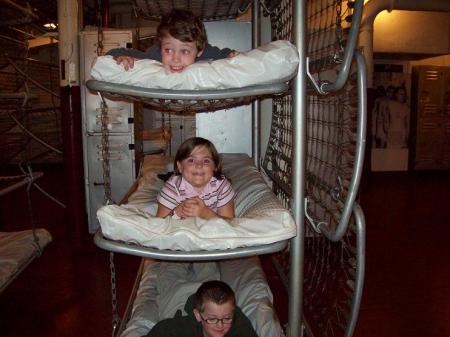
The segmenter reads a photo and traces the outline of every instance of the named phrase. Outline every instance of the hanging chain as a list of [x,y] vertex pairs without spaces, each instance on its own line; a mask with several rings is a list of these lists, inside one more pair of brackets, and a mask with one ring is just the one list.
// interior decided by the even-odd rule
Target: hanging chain
[[39,256],[41,256],[42,252],[41,246],[39,244],[39,239],[36,233],[36,228],[35,219],[33,214],[33,210],[31,196],[31,189],[35,180],[31,168],[27,166],[29,178],[29,183],[28,181],[26,192],[27,190],[27,201],[30,220],[32,227],[32,229],[33,241],[37,249],[38,255]]
[[[105,205],[113,203],[112,197],[109,156],[109,152],[108,107],[103,96],[98,92],[100,98],[101,118],[101,151],[103,174],[104,200]],[[114,253],[110,252],[110,269],[111,293],[112,315],[112,337],[114,337],[120,323],[120,318],[118,312],[116,282],[116,275],[114,263]],[[98,10],[97,11],[98,26],[97,35],[97,56],[100,56],[104,54],[104,36],[102,14],[102,0],[98,0],[97,3]]]
[[102,8],[102,0],[98,0],[97,3],[97,19],[98,23],[97,36],[97,56],[99,56],[103,55],[104,51],[104,47],[103,43],[104,37],[103,27]]
[[112,198],[111,185],[110,168],[109,157],[109,146],[108,113],[108,108],[105,99],[99,92],[98,94],[101,100],[100,104],[101,110],[101,149],[102,161],[103,175],[104,197],[104,204],[108,205],[113,202]]
[[336,37],[334,60],[337,64],[342,62],[343,53],[344,49],[343,42],[343,38],[342,17],[342,0],[337,0],[335,7],[336,11],[335,27]]
[[118,312],[117,303],[118,305],[117,298],[116,278],[116,274],[114,262],[114,253],[110,251],[110,265],[111,287],[111,292],[112,298],[111,296],[112,312],[112,337],[114,337],[119,326],[120,322],[120,318]]

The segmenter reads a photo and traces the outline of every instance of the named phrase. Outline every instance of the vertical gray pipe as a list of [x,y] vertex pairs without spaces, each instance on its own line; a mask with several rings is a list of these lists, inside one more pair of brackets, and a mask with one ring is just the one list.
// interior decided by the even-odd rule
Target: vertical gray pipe
[[[260,132],[260,100],[255,100],[252,104],[252,158],[253,156],[255,166],[260,170],[260,141],[261,137]],[[252,47],[253,49],[258,47],[260,43],[260,20],[259,16],[260,2],[259,0],[253,0],[252,9]]]
[[381,12],[385,10],[391,11],[396,10],[423,11],[429,11],[450,12],[450,0],[375,0],[371,0],[364,5],[363,16],[361,22],[359,41],[359,45],[363,48],[363,52],[366,59],[368,83],[368,88],[373,88],[373,40],[374,22],[377,15]]
[[62,135],[63,147],[64,175],[67,198],[67,215],[70,238],[72,244],[78,245],[82,243],[88,229],[85,204],[84,185],[82,140],[81,97],[79,74],[79,55],[78,34],[80,25],[78,11],[78,1],[70,1],[58,0],[58,24],[60,71],[60,95]]
[[302,316],[303,294],[303,274],[304,252],[304,199],[306,147],[306,85],[307,81],[306,74],[306,0],[293,1],[293,34],[294,42],[298,49],[299,53],[299,67],[298,74],[294,81],[293,94],[293,163],[292,194],[291,205],[295,221],[297,225],[297,236],[291,240],[290,255],[289,296],[289,337],[295,337],[302,336]]

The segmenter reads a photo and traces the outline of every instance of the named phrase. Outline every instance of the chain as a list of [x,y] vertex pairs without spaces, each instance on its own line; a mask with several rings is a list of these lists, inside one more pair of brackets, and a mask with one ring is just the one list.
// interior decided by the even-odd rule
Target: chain
[[[104,98],[99,91],[98,94],[100,98],[101,118],[101,151],[103,174],[104,198],[104,204],[110,204],[113,202],[112,198],[109,156],[109,152],[108,107]],[[120,318],[118,313],[116,281],[116,274],[114,262],[114,253],[110,252],[111,293],[112,315],[112,337],[115,336],[120,323]],[[104,46],[103,42],[104,38],[102,11],[102,0],[97,0],[97,17],[98,21],[97,40],[97,56],[100,56],[104,54]]]
[[336,28],[335,27],[336,35],[336,45],[335,43],[336,50],[334,55],[334,59],[336,63],[341,63],[342,61],[342,56],[344,48],[343,47],[343,38],[342,17],[342,0],[337,0],[336,5],[336,18],[335,22]]
[[112,310],[112,337],[114,337],[120,323],[120,318],[118,314],[117,303],[117,297],[116,278],[116,274],[114,262],[114,253],[110,251],[110,266],[111,280]]
[[100,105],[101,109],[101,148],[102,160],[103,174],[104,196],[104,204],[112,204],[111,181],[110,174],[109,151],[109,141],[108,118],[108,108],[105,100],[102,95],[98,93],[101,99]]
[[39,244],[39,239],[36,233],[36,228],[35,219],[33,214],[33,210],[31,196],[31,189],[33,185],[34,181],[33,173],[30,167],[28,165],[28,170],[29,180],[26,191],[27,191],[27,202],[29,214],[30,221],[32,226],[32,232],[34,245],[36,246],[38,254],[38,256],[41,256],[42,252],[42,250]]
[[97,56],[99,56],[103,55],[104,51],[104,47],[103,43],[104,37],[103,27],[102,8],[102,0],[98,0],[97,3],[97,18],[98,22],[97,37]]

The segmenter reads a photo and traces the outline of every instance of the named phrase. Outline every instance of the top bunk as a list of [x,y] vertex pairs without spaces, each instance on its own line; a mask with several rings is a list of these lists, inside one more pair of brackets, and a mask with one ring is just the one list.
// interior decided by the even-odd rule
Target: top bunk
[[280,96],[288,92],[290,85],[289,81],[297,74],[299,60],[297,48],[288,41],[284,40],[270,42],[251,50],[242,52],[233,58],[220,59],[212,61],[199,61],[189,66],[181,73],[169,73],[160,62],[149,59],[136,60],[132,69],[126,70],[109,55],[97,57],[91,71],[91,79],[86,82],[87,88],[100,93],[108,98],[128,100],[143,103],[159,111],[181,112],[185,111],[194,112],[213,111],[251,103],[255,100],[274,96]]

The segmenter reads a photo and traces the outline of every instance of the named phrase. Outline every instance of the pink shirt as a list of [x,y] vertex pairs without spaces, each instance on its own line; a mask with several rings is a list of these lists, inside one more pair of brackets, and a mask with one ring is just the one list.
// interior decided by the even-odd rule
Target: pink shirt
[[235,193],[231,186],[231,183],[225,178],[219,180],[213,176],[211,179],[201,192],[197,192],[192,185],[179,175],[172,175],[165,184],[159,193],[157,199],[158,202],[169,209],[173,210],[176,206],[180,204],[185,200],[197,196],[203,200],[206,206],[215,212],[220,208],[226,205],[226,204],[234,199]]

